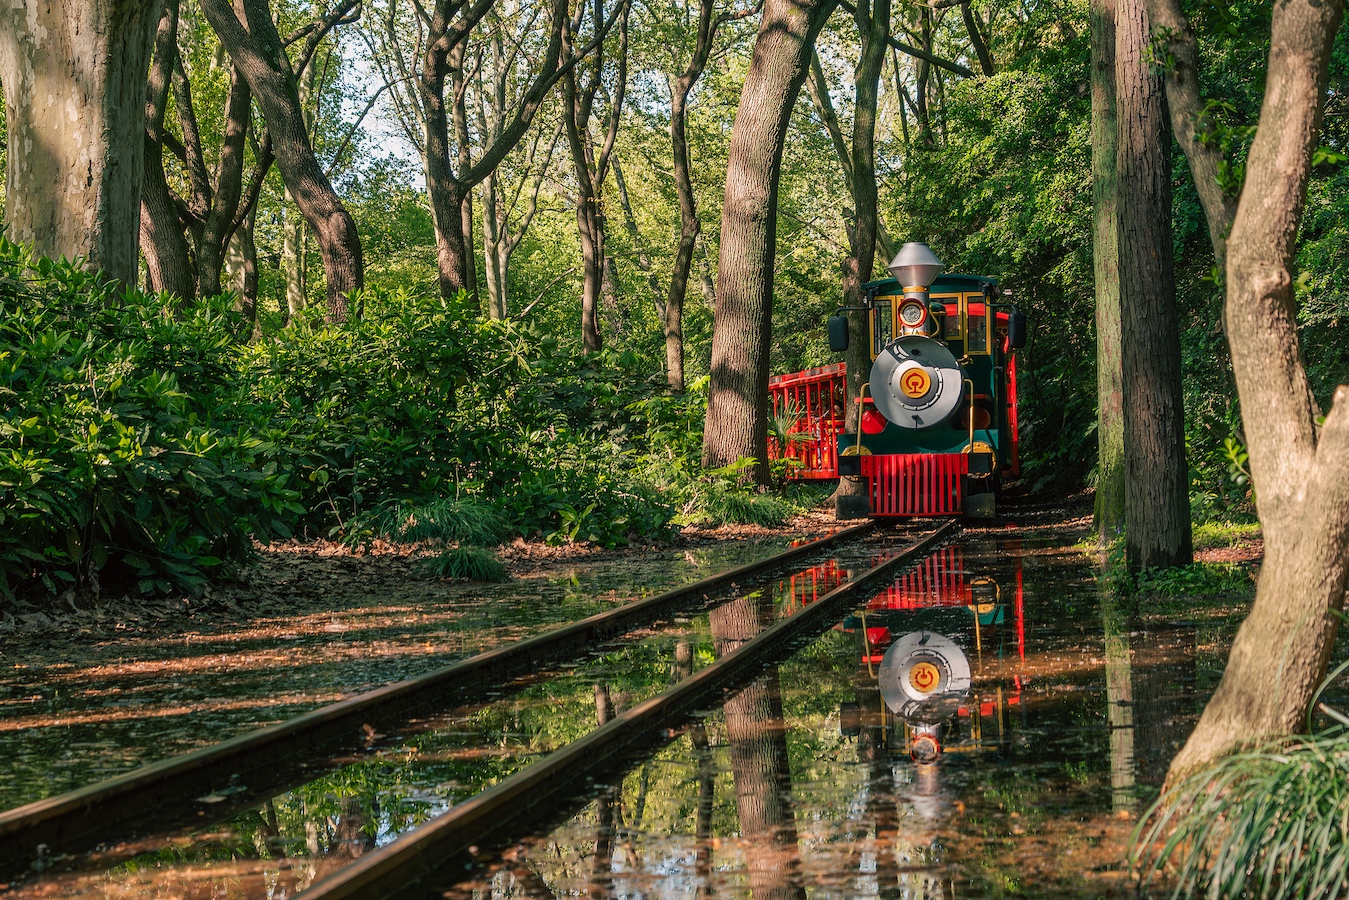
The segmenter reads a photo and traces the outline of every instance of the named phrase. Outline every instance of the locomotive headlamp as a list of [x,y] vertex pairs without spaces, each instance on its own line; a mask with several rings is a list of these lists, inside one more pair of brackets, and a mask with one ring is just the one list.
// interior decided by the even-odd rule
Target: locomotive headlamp
[[921,301],[916,299],[909,299],[900,305],[898,313],[901,324],[906,328],[920,328],[928,318],[928,311],[925,304]]
[[924,242],[908,242],[903,246],[887,268],[890,273],[898,280],[907,293],[911,291],[924,293],[944,270],[944,265]]

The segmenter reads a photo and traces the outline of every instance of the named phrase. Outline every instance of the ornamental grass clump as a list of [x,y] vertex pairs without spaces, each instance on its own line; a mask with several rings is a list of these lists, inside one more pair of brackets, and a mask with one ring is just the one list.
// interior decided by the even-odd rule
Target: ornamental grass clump
[[508,575],[504,566],[493,552],[481,547],[461,546],[446,548],[432,556],[424,557],[420,562],[420,568],[427,575],[437,578],[455,578],[481,582],[499,582],[507,580]]
[[1142,819],[1134,835],[1131,863],[1140,871],[1144,889],[1161,876],[1171,884],[1170,897],[1251,898],[1307,898],[1342,897],[1349,893],[1349,732],[1342,728],[1227,757],[1211,768],[1188,777],[1161,797]]

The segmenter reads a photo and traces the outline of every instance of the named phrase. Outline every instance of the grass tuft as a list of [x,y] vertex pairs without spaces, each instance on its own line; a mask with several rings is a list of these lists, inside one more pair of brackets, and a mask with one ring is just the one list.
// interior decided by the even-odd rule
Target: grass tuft
[[1296,898],[1343,896],[1349,893],[1349,732],[1338,730],[1228,757],[1209,769],[1191,776],[1155,802],[1134,833],[1130,861],[1141,874],[1145,890],[1165,867],[1174,871],[1171,897],[1223,897]]
[[429,541],[480,547],[497,545],[506,537],[508,530],[505,520],[495,508],[478,500],[463,498],[438,498],[423,502],[396,501],[376,510],[361,520],[351,523],[348,529],[348,542],[361,543],[377,538],[396,543],[417,543]]
[[504,566],[493,552],[481,547],[462,546],[447,548],[432,556],[424,557],[419,564],[425,574],[437,578],[455,578],[481,582],[499,582],[507,580],[508,575]]

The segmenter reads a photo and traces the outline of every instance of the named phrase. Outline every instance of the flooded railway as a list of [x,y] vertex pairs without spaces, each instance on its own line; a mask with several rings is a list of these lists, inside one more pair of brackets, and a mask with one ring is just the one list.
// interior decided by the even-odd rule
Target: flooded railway
[[[769,666],[638,757],[537,817],[539,823],[502,846],[486,846],[409,896],[548,897],[563,895],[769,897],[1124,896],[1132,891],[1120,854],[1137,813],[1191,727],[1214,678],[1210,637],[1191,624],[1132,633],[1102,595],[1086,558],[1064,549],[1062,536],[1006,530],[966,534],[936,551],[841,615],[819,637]],[[566,674],[511,697],[454,712],[406,739],[372,735],[372,749],[338,771],[272,798],[224,823],[90,856],[67,870],[17,884],[13,897],[292,897],[322,880],[709,665],[815,602],[872,561],[840,555],[569,669]]]

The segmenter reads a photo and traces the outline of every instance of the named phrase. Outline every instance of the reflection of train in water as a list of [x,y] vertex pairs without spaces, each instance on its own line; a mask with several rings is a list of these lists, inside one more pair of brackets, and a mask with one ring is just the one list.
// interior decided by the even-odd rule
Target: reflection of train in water
[[[1026,341],[1026,319],[992,278],[941,274],[944,266],[924,243],[906,243],[889,267],[892,277],[865,284],[863,306],[842,311],[865,318],[871,367],[858,397],[849,396],[844,363],[773,377],[769,386],[774,413],[786,434],[770,446],[770,456],[792,460],[789,478],[816,480],[858,475],[866,484],[866,496],[839,498],[841,515],[885,517],[945,515],[993,516],[1002,476],[1019,473],[1015,351]],[[829,321],[830,347],[835,353],[848,350],[849,322],[838,314]],[[848,402],[860,404],[859,428],[853,433],[843,433]]]
[[[942,752],[1005,751],[1010,746],[1013,716],[1021,709],[1023,681],[1019,672],[1025,657],[1025,621],[1020,563],[1006,584],[967,571],[964,546],[954,545],[938,551],[871,600],[861,611],[845,620],[840,628],[856,634],[862,677],[879,689],[879,709],[844,708],[841,724],[845,734],[856,734],[863,717],[879,715],[887,744],[894,750],[907,752],[917,763],[935,762]],[[859,703],[875,693],[859,691]]]

